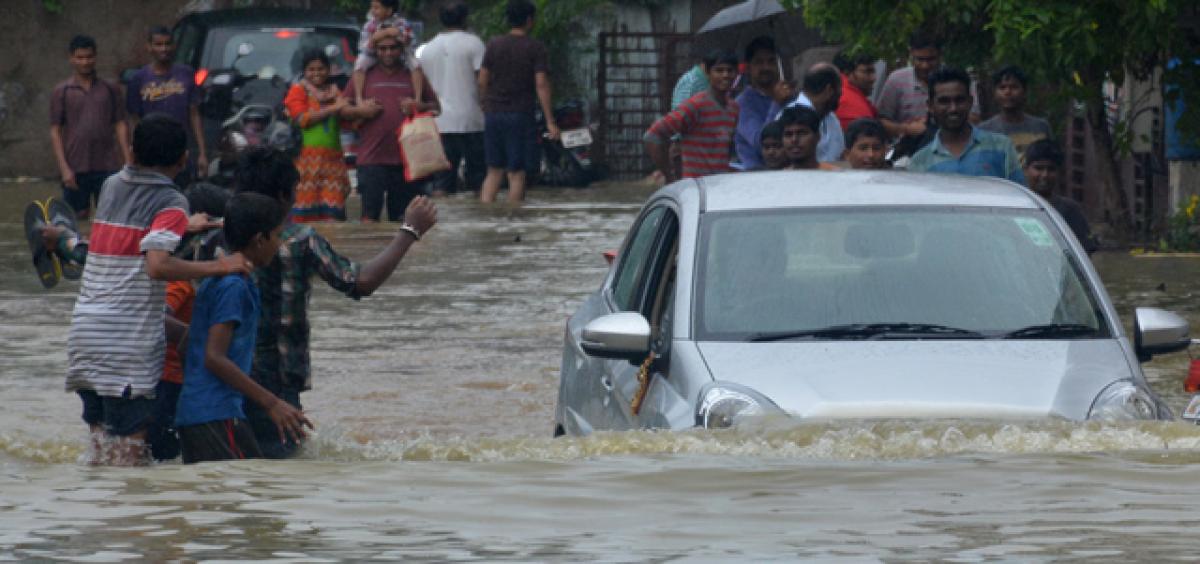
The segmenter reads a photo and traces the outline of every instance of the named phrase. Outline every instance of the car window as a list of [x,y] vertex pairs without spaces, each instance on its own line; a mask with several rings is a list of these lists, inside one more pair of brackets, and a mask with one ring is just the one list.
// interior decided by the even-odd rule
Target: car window
[[175,58],[176,62],[182,64],[189,66],[195,66],[197,63],[197,52],[200,46],[200,42],[202,35],[202,30],[197,26],[193,24],[189,24],[180,27],[175,30],[174,40],[177,47]]
[[[262,76],[272,74],[286,80],[291,80],[302,73],[301,65],[304,52],[311,50],[325,50],[331,46],[337,48],[338,56],[331,58],[332,67],[331,74],[348,74],[352,68],[357,46],[357,32],[352,30],[329,28],[275,28],[231,29],[227,28],[212,30],[202,67],[212,69],[234,68],[242,74]],[[253,49],[249,55],[238,57],[238,46],[244,43],[251,45]]]
[[998,336],[1021,328],[1049,324],[1077,324],[1096,329],[1095,338],[1108,335],[1103,313],[1071,251],[1049,217],[1041,210],[912,208],[875,209],[847,208],[830,210],[783,210],[767,212],[707,214],[703,223],[696,311],[698,337],[719,340],[741,340],[763,333],[815,330],[842,325],[884,323],[911,323],[943,325]]
[[618,270],[612,286],[612,295],[617,307],[621,311],[636,311],[640,309],[638,290],[645,277],[647,270],[651,263],[650,258],[655,249],[655,244],[658,239],[659,229],[668,209],[664,206],[658,206],[646,213],[638,224],[628,245],[619,259]]

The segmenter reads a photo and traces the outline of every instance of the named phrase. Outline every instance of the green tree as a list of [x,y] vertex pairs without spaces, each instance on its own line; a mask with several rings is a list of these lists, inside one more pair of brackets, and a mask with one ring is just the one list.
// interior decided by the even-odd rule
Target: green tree
[[1056,94],[1050,104],[1064,108],[1070,99],[1082,103],[1097,146],[1107,153],[1099,158],[1106,211],[1116,227],[1132,227],[1132,216],[1119,183],[1117,161],[1129,145],[1129,129],[1120,123],[1110,132],[1105,120],[1102,86],[1107,79],[1121,84],[1128,72],[1139,78],[1149,77],[1169,59],[1177,56],[1187,63],[1165,73],[1164,82],[1181,86],[1167,91],[1168,102],[1183,95],[1186,106],[1179,130],[1192,139],[1200,140],[1200,67],[1192,63],[1198,55],[1194,37],[1188,37],[1179,20],[1190,0],[915,0],[781,0],[790,8],[803,8],[806,21],[831,40],[841,42],[851,49],[884,56],[904,55],[906,38],[916,30],[931,32],[944,39],[946,58],[950,63],[982,71],[1007,62],[1017,63]]

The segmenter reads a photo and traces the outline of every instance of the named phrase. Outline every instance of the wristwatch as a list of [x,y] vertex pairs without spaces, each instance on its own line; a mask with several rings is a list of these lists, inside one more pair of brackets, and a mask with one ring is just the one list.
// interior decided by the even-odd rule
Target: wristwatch
[[411,235],[414,239],[414,241],[419,241],[421,238],[421,234],[412,224],[405,222],[399,227],[399,231],[406,232]]

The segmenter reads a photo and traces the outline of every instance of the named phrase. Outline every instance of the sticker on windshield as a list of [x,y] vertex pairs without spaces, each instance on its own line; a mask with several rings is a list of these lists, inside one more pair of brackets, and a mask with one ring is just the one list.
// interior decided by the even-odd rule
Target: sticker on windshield
[[1036,246],[1048,247],[1053,245],[1053,238],[1042,223],[1036,219],[1027,217],[1018,217],[1013,219]]

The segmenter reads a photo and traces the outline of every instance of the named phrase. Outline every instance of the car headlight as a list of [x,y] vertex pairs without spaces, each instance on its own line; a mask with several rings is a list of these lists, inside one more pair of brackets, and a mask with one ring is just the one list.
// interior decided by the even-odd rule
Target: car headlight
[[1120,380],[1111,384],[1102,391],[1094,401],[1088,415],[1088,420],[1106,420],[1110,421],[1131,420],[1154,420],[1158,418],[1158,406],[1154,398],[1146,391],[1129,380]]
[[721,429],[731,427],[743,418],[764,415],[770,412],[780,412],[779,408],[772,402],[760,394],[746,387],[728,383],[714,382],[701,391],[696,414],[696,425],[708,429]]

